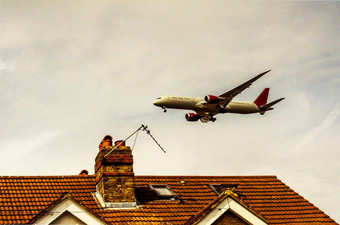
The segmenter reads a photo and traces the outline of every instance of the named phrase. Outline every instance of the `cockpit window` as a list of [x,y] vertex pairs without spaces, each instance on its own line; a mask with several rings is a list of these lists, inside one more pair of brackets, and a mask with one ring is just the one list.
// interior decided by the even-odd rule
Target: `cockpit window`
[[159,97],[155,100],[161,99],[161,97]]

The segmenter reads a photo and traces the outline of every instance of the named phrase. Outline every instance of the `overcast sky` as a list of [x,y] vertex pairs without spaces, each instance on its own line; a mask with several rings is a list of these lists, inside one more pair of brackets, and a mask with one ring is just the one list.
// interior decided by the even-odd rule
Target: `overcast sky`
[[[337,221],[340,222],[340,102],[340,2],[282,2],[174,1],[0,1],[1,19],[0,64],[0,175],[59,175],[78,174],[83,168],[94,174],[94,161],[101,139],[109,133],[116,140],[126,138],[143,123],[148,125],[153,135],[168,153],[163,153],[146,133],[139,133],[134,150],[134,168],[136,175],[274,175]],[[269,99],[287,98],[275,106],[275,110],[263,115],[240,115],[230,114],[218,115],[216,123],[187,122],[183,116],[189,111],[169,110],[165,115],[160,108],[153,106],[152,101],[162,95],[172,95],[202,97],[209,94],[220,95],[267,69],[273,69],[234,100],[253,101],[266,86],[271,88]],[[134,139],[130,139],[126,144],[132,146]]]

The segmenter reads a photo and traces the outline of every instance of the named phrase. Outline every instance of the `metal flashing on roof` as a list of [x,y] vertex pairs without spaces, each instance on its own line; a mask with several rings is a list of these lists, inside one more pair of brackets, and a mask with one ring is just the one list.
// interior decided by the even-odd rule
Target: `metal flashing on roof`
[[105,202],[101,195],[97,190],[95,193],[93,193],[94,198],[96,199],[98,204],[104,209],[118,210],[119,209],[134,209],[138,208],[137,203],[135,202]]

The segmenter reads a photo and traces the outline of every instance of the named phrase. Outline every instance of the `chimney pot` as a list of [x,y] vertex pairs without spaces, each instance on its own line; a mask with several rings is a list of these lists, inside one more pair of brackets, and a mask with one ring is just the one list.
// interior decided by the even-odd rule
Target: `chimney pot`
[[112,139],[113,139],[110,135],[106,135],[102,140],[99,145],[99,150],[100,150],[104,147],[108,146],[112,146]]
[[125,141],[121,140],[117,140],[116,142],[115,140],[115,146],[120,145],[118,144],[123,143],[119,146],[125,146]]

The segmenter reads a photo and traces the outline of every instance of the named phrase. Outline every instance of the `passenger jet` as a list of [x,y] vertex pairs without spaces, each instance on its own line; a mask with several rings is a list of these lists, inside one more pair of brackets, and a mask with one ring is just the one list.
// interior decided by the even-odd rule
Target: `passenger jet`
[[156,99],[153,104],[162,108],[166,112],[168,108],[179,109],[192,110],[197,113],[187,113],[185,117],[187,121],[195,121],[202,120],[200,121],[206,123],[210,121],[214,122],[216,119],[214,116],[220,113],[233,113],[244,114],[259,113],[263,116],[268,110],[273,110],[272,106],[283,100],[285,98],[281,98],[269,103],[267,103],[268,96],[269,92],[269,88],[265,88],[262,92],[256,99],[254,102],[231,101],[233,98],[239,94],[244,90],[250,86],[254,82],[261,77],[267,73],[271,71],[271,69],[258,75],[244,83],[231,90],[224,93],[218,96],[212,95],[208,95],[203,98],[184,97],[170,96],[163,96]]

